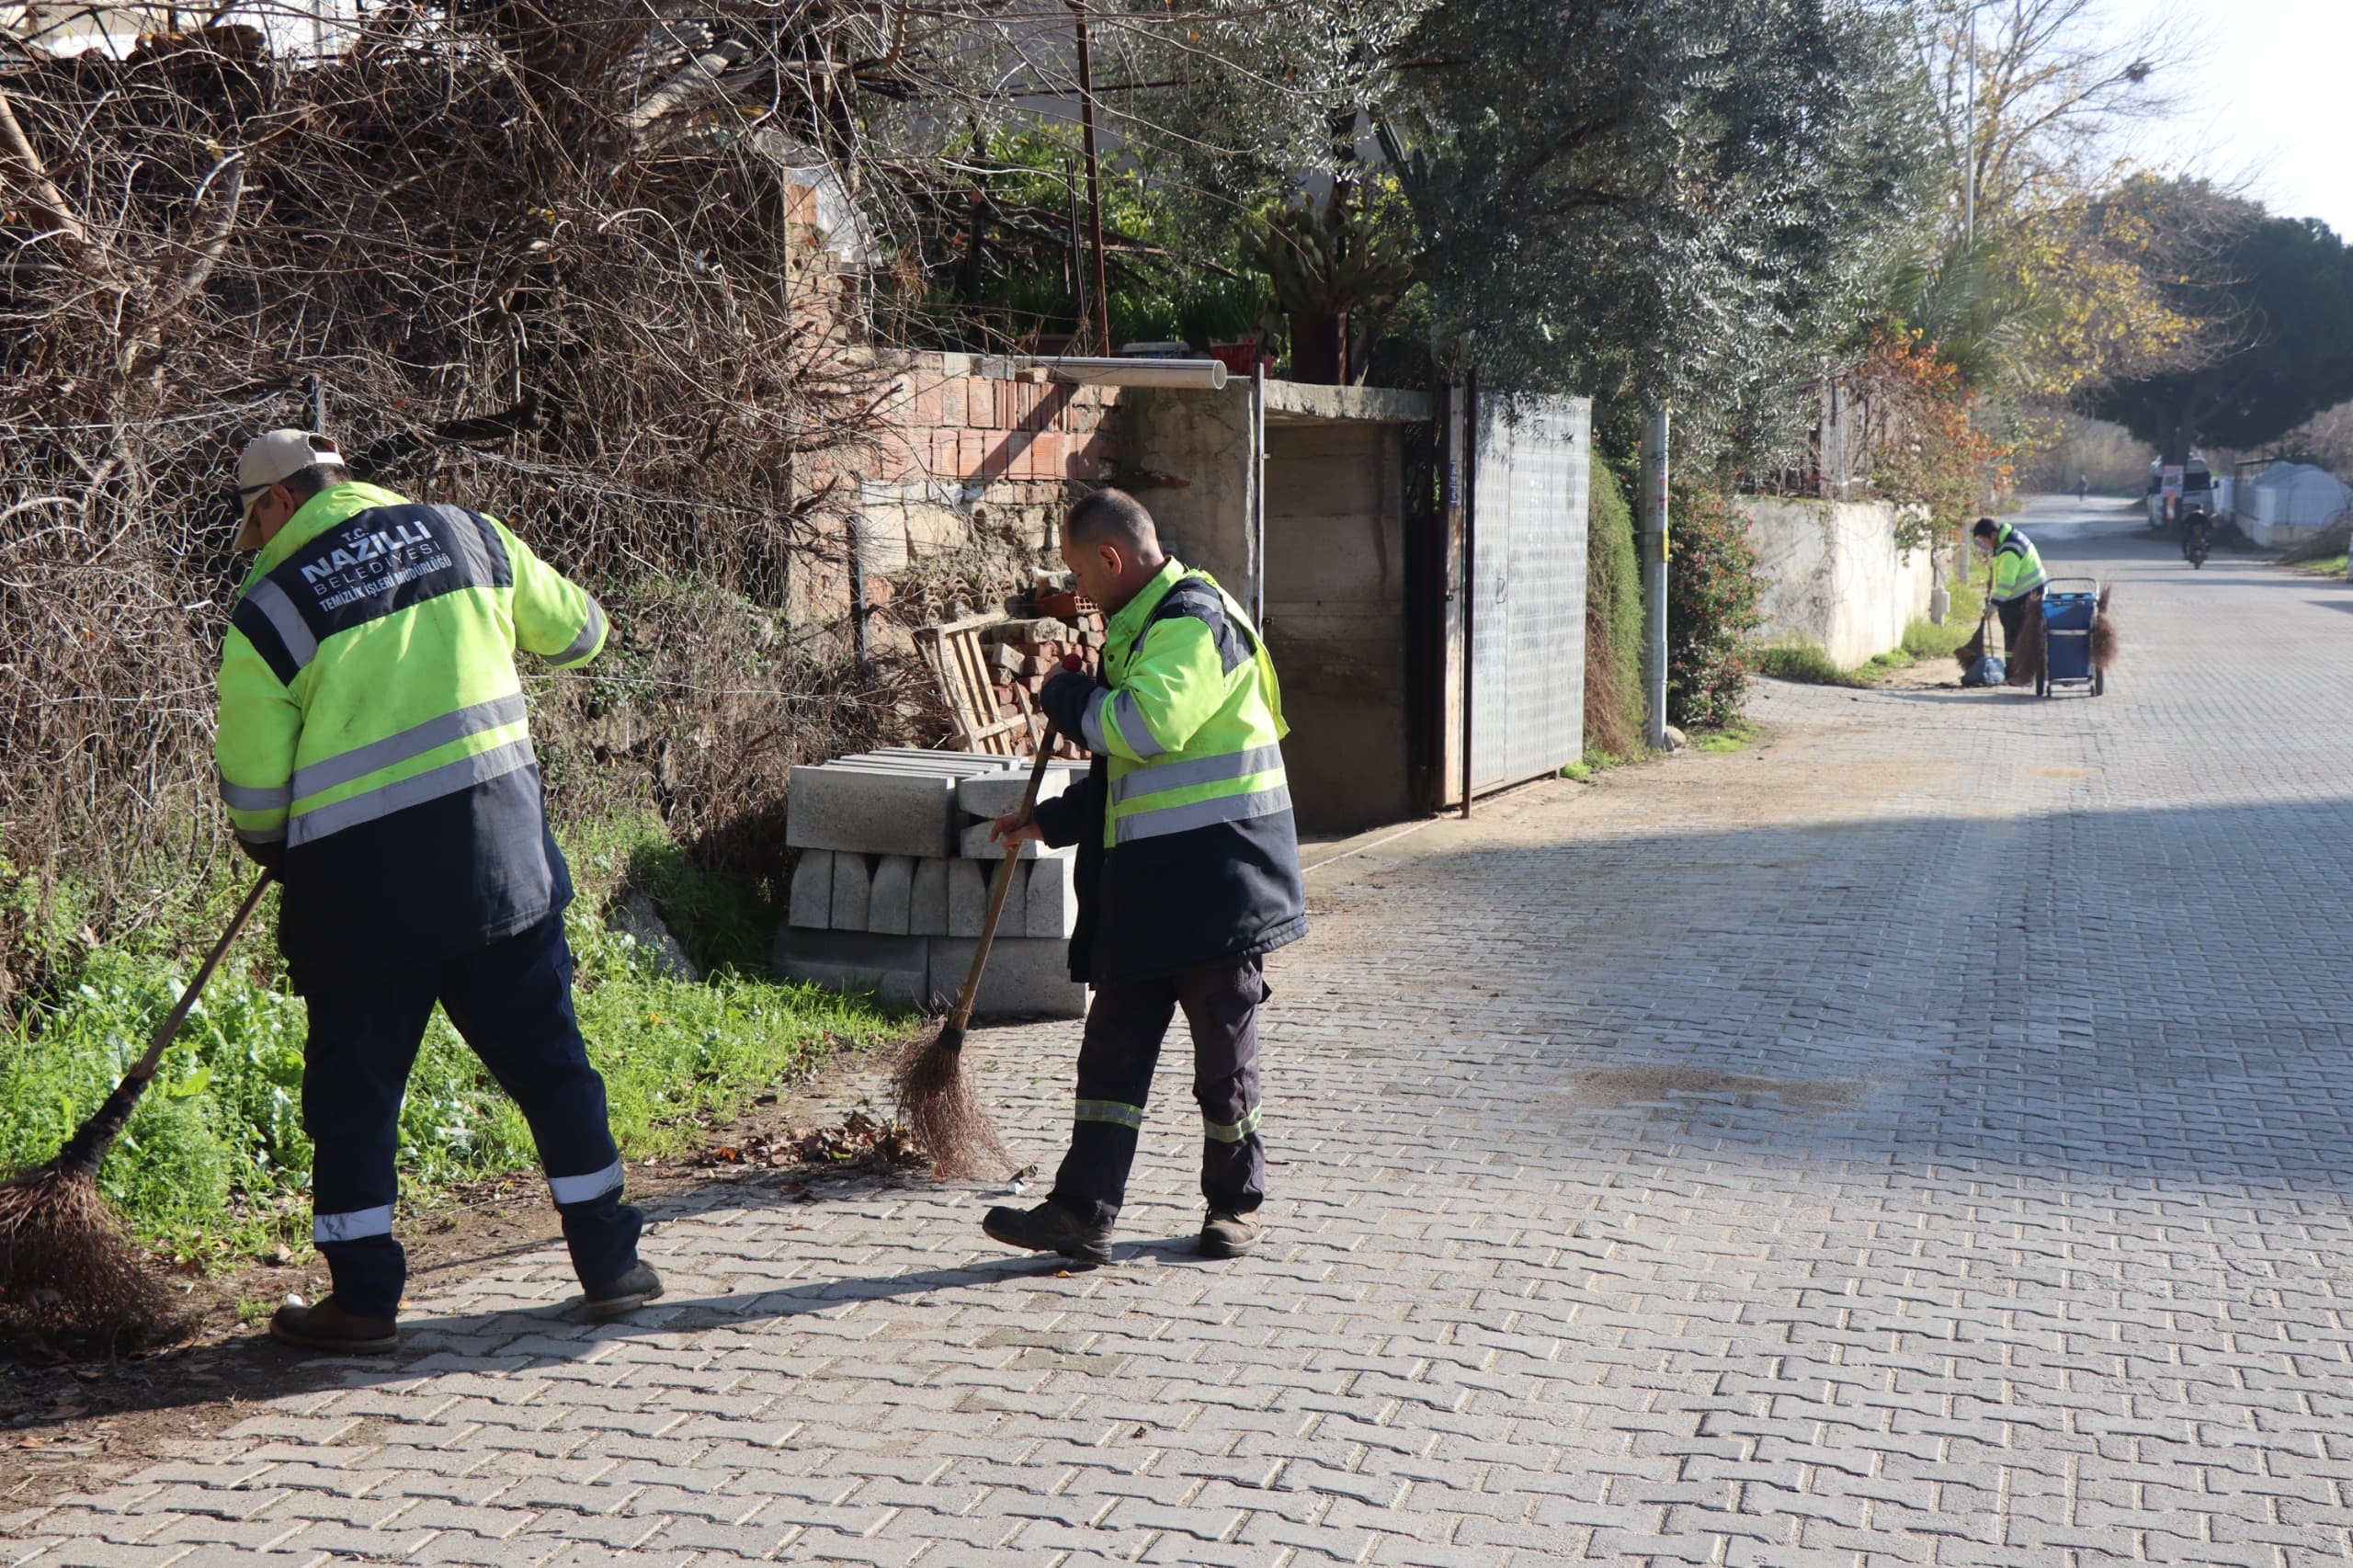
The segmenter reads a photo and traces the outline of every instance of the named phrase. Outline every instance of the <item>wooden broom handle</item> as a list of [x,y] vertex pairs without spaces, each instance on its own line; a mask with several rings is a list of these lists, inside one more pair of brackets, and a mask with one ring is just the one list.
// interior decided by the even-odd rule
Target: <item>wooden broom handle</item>
[[158,1070],[164,1052],[199,999],[229,949],[242,930],[277,875],[275,871],[265,869],[171,1011],[155,1030],[145,1052],[126,1074],[126,1080],[150,1080]]

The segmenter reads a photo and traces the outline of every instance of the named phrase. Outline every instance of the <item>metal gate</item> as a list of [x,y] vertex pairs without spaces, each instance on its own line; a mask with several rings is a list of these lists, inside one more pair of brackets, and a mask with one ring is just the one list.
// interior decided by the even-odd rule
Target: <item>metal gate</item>
[[1464,540],[1470,591],[1469,778],[1473,794],[1552,773],[1583,756],[1590,400],[1563,397],[1505,399],[1475,396],[1472,415],[1475,430]]

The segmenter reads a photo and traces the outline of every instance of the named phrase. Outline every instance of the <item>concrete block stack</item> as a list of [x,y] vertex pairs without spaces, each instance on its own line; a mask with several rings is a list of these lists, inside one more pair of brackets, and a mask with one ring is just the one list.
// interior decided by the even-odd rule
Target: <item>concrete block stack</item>
[[[987,841],[989,822],[1017,806],[1031,766],[1028,759],[975,754],[886,749],[791,770],[787,843],[799,853],[790,889],[788,921],[776,942],[776,966],[786,977],[846,991],[871,991],[887,1002],[926,1007],[951,1006],[970,966],[1003,850]],[[1067,978],[1067,940],[1075,924],[1074,851],[1023,846],[975,1010],[978,1017],[1083,1017],[1086,991]],[[1040,782],[1040,799],[1059,795],[1083,777],[1083,765],[1056,760]]]

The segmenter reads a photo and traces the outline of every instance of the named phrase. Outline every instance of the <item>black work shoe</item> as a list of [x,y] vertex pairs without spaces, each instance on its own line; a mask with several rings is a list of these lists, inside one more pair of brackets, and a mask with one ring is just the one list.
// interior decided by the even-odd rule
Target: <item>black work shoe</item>
[[1209,1258],[1233,1258],[1246,1255],[1259,1240],[1261,1227],[1256,1214],[1212,1213],[1208,1216],[1200,1233],[1198,1249],[1200,1256]]
[[665,1287],[654,1268],[640,1262],[618,1279],[596,1287],[583,1287],[583,1311],[590,1320],[601,1321],[619,1317],[663,1295]]
[[269,1321],[268,1331],[272,1337],[288,1344],[316,1350],[357,1354],[377,1354],[392,1350],[399,1342],[393,1317],[367,1316],[348,1312],[331,1296],[315,1305],[284,1304],[277,1310]]
[[1050,1199],[1028,1210],[1006,1207],[992,1208],[983,1220],[983,1229],[988,1236],[1007,1245],[1031,1251],[1051,1251],[1071,1260],[1100,1266],[1111,1263],[1110,1228],[1087,1225],[1068,1210]]

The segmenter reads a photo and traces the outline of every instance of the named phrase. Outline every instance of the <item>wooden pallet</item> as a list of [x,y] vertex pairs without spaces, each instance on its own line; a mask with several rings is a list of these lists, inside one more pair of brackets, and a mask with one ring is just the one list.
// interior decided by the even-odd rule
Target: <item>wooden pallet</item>
[[1022,744],[1030,738],[1026,716],[1000,717],[982,642],[983,631],[1009,619],[999,611],[919,631],[917,636],[931,654],[941,694],[957,727],[956,743],[963,751],[1009,756],[1019,755]]

